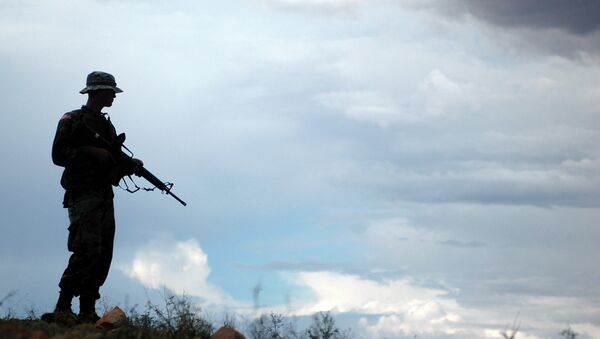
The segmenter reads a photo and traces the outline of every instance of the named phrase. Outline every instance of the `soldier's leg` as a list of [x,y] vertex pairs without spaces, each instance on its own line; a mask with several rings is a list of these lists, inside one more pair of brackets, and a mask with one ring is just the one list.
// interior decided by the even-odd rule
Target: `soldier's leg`
[[74,196],[69,205],[69,216],[71,223],[69,231],[68,249],[73,252],[59,284],[61,291],[69,291],[74,295],[80,295],[90,291],[89,286],[95,286],[93,271],[97,264],[101,252],[102,232],[102,226],[101,221],[103,210],[104,199],[94,194],[81,194],[77,196]]
[[45,314],[41,317],[45,320],[57,321],[61,322],[61,318],[67,319],[66,324],[75,320],[71,307],[72,298],[81,294],[84,290],[85,282],[90,280],[89,275],[90,267],[94,265],[94,261],[97,260],[99,250],[96,249],[101,246],[95,245],[101,243],[101,229],[98,225],[97,219],[98,209],[102,204],[103,200],[92,194],[79,194],[74,196],[70,194],[67,204],[70,222],[68,244],[68,248],[72,253],[67,266],[63,274],[59,283],[61,290],[54,312]]
[[103,285],[108,275],[112,260],[115,232],[115,222],[113,202],[110,198],[106,203],[104,207],[104,212],[102,220],[102,233],[101,252],[100,257],[97,263],[97,267],[95,271],[96,277],[96,284],[98,288]]
[[115,230],[114,210],[113,205],[112,198],[104,201],[101,210],[99,221],[101,225],[101,236],[100,251],[92,269],[90,270],[91,276],[90,284],[83,287],[82,293],[80,299],[80,315],[83,321],[92,322],[98,319],[95,310],[95,302],[100,297],[99,290],[107,278],[112,259]]

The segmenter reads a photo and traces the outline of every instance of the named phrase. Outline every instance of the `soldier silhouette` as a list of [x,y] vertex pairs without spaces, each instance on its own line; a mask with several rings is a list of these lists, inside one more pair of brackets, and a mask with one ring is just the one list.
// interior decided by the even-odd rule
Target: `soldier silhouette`
[[[80,108],[64,114],[59,121],[52,148],[52,159],[55,164],[64,168],[60,185],[65,189],[63,207],[68,209],[69,222],[67,248],[72,253],[59,283],[60,293],[54,312],[43,314],[42,320],[66,323],[93,323],[99,319],[95,307],[96,300],[100,298],[99,290],[106,280],[112,260],[115,229],[112,186],[121,176],[133,174],[143,163],[137,159],[126,164],[120,163],[111,153],[111,146],[118,141],[116,131],[110,120],[101,109],[112,106],[117,93],[122,92],[112,75],[104,72],[94,71],[87,76],[86,87],[79,92],[88,95],[87,102]],[[71,309],[71,302],[76,295],[80,298],[80,311],[77,316]]]

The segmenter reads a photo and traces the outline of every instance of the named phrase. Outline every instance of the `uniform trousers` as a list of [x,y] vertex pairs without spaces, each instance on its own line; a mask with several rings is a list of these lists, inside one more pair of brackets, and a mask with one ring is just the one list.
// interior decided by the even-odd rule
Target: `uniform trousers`
[[88,190],[75,193],[67,192],[65,202],[70,220],[68,242],[68,250],[72,253],[66,268],[59,283],[60,291],[65,291],[74,295],[96,300],[100,298],[99,290],[107,278],[112,259],[115,230],[115,223],[112,187]]

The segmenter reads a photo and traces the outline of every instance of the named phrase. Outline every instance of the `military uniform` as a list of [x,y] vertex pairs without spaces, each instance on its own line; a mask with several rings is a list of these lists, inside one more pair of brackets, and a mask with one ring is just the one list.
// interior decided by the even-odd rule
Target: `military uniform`
[[67,208],[70,221],[68,244],[68,250],[73,253],[59,284],[62,290],[69,290],[75,295],[90,296],[95,300],[99,298],[98,289],[104,283],[111,263],[115,226],[111,180],[112,166],[96,163],[92,158],[78,151],[83,145],[108,149],[105,140],[113,144],[117,137],[113,125],[101,114],[84,107],[65,114],[59,122],[53,145],[52,155],[54,163],[65,167],[61,180],[61,184],[65,190],[63,205]]
[[[118,179],[126,174],[114,158],[108,157],[110,161],[100,161],[87,150],[91,149],[109,152],[118,139],[115,128],[105,114],[91,109],[85,105],[80,108],[64,114],[59,121],[52,148],[52,158],[54,163],[65,168],[61,178],[61,185],[65,190],[63,205],[67,209],[70,222],[67,246],[71,254],[68,264],[59,283],[61,290],[59,299],[54,313],[56,320],[60,314],[73,314],[71,310],[71,299],[75,296],[80,296],[80,316],[86,316],[92,321],[97,317],[95,310],[95,301],[100,298],[99,290],[107,277],[112,260],[115,225],[112,184],[118,183]],[[117,93],[122,92],[117,86],[112,75],[102,72],[93,72],[88,75],[86,86],[80,93],[84,94],[96,90],[109,89]]]

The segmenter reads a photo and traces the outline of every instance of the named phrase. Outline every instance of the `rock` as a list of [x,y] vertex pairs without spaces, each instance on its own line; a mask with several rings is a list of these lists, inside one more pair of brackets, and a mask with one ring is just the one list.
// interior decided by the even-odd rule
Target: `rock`
[[230,327],[221,327],[209,338],[212,339],[246,339],[244,335],[234,329]]
[[105,329],[110,329],[122,326],[127,322],[127,318],[123,310],[118,307],[114,307],[113,309],[107,312],[96,322],[95,327]]

